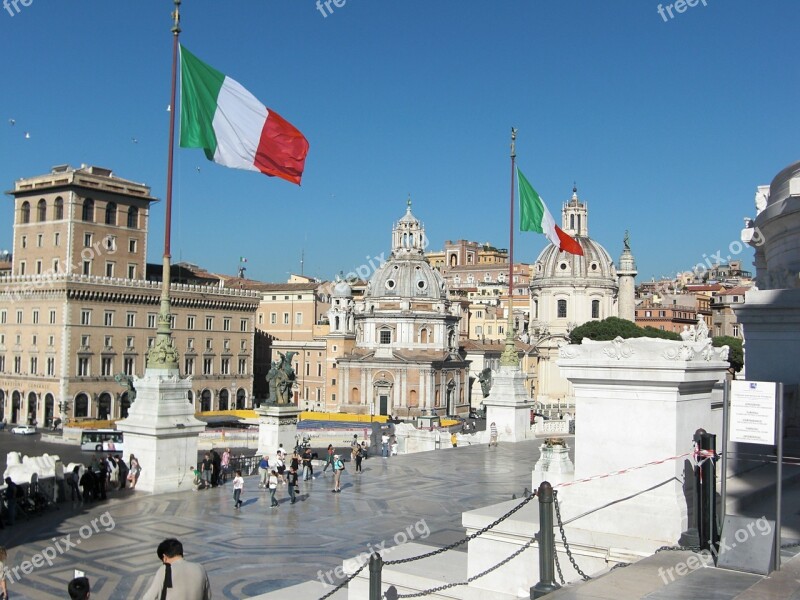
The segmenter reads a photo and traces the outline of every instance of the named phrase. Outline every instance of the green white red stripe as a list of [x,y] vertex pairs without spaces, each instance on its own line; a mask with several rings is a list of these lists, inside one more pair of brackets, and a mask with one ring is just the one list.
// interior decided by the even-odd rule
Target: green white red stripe
[[275,112],[268,109],[252,94],[237,82],[201,61],[181,45],[181,120],[180,147],[203,148],[208,159],[228,167],[259,171],[269,176],[276,176],[296,184],[300,183],[309,146],[308,142],[301,132]]
[[551,243],[563,251],[578,255],[584,255],[581,245],[556,225],[555,221],[539,195],[517,167],[520,202],[520,231],[533,231],[544,234]]

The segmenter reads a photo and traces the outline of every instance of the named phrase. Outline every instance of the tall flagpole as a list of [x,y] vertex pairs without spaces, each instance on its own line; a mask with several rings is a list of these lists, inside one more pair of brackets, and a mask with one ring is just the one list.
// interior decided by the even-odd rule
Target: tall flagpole
[[180,10],[181,0],[173,0],[175,9],[171,16],[173,20],[173,25],[171,30],[173,34],[173,47],[171,81],[170,113],[166,207],[165,232],[162,279],[162,288],[156,340],[154,346],[149,350],[147,358],[147,368],[178,370],[178,354],[171,337],[171,312],[169,292],[170,284],[172,192],[173,184],[174,134],[175,126],[176,100],[176,85],[179,45],[180,23]]
[[516,156],[515,145],[517,131],[513,126],[511,129],[511,152],[510,152],[511,164],[510,224],[509,257],[508,300],[508,319],[506,333],[505,347],[500,360],[501,366],[508,366],[515,367],[519,366],[519,359],[516,349],[513,315],[514,259],[514,224],[515,190],[515,160]]

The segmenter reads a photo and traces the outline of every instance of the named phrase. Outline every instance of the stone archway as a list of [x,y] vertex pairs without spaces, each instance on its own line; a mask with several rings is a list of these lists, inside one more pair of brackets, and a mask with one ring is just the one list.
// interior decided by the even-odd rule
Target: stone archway
[[236,403],[235,408],[238,410],[242,410],[246,409],[247,395],[246,390],[242,388],[239,388],[236,393]]
[[44,426],[49,428],[52,424],[54,415],[54,396],[50,393],[46,393],[44,400]]
[[219,393],[219,405],[218,410],[225,411],[229,410],[229,393],[227,389],[223,388]]
[[129,411],[131,404],[128,392],[126,391],[121,394],[119,401],[120,418],[124,419],[128,417]]
[[99,420],[107,420],[111,417],[112,400],[111,396],[108,392],[104,392],[100,394],[97,400],[97,414]]
[[212,410],[212,400],[213,400],[211,392],[209,389],[204,389],[200,395],[200,412],[207,412]]
[[11,423],[18,424],[21,411],[21,395],[19,391],[15,391],[12,393],[11,406]]
[[75,396],[74,405],[74,409],[73,416],[77,418],[89,417],[89,396],[85,393],[80,393]]
[[5,402],[6,398],[4,390],[0,390],[0,421],[4,421],[5,419],[5,415],[6,411]]
[[394,382],[385,377],[383,377],[374,381],[373,386],[373,392],[374,414],[378,415],[387,416],[391,415],[393,410],[392,394]]
[[37,394],[34,392],[29,392],[27,399],[27,424],[33,424],[37,421],[38,398]]

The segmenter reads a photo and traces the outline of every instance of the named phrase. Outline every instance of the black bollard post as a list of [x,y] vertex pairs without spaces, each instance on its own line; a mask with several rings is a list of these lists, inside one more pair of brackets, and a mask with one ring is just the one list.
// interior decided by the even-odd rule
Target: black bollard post
[[540,530],[538,536],[539,564],[539,582],[530,589],[530,598],[533,600],[541,597],[560,588],[555,581],[555,571],[554,567],[555,553],[553,510],[553,502],[554,496],[551,484],[545,481],[541,483],[538,490]]
[[699,450],[708,451],[702,454],[713,453],[713,457],[699,456],[697,461],[701,463],[696,469],[697,498],[698,512],[697,527],[701,550],[709,550],[716,557],[719,544],[719,532],[717,527],[716,488],[716,435],[707,433],[704,429],[698,429],[694,437]]
[[382,594],[381,588],[382,586],[381,578],[383,561],[381,556],[377,553],[373,553],[370,557],[369,568],[370,577],[369,590],[369,600],[381,600]]

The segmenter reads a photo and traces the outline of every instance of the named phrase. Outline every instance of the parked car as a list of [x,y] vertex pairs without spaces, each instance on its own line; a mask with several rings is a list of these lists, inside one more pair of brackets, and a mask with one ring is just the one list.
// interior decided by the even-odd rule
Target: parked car
[[13,434],[27,435],[31,435],[36,433],[36,428],[32,425],[21,425],[15,427],[11,430]]

